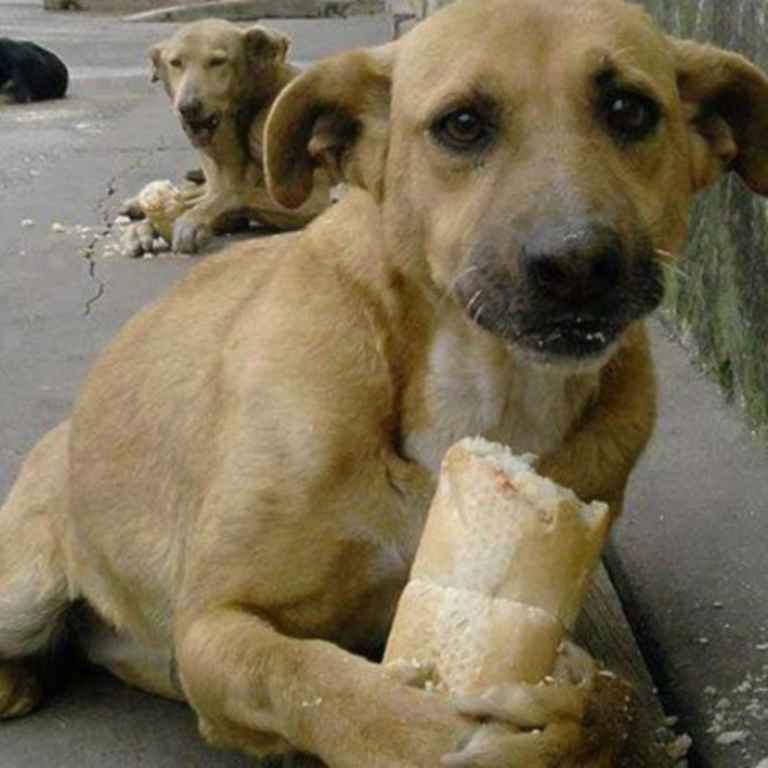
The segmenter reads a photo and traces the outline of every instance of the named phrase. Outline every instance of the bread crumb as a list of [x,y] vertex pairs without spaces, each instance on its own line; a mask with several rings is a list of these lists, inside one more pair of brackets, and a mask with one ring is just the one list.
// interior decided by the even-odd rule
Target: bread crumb
[[24,228],[30,228],[34,226],[34,220],[30,219],[23,219],[21,222],[21,226]]
[[665,750],[669,757],[676,761],[684,759],[687,755],[691,748],[693,743],[691,737],[687,734],[682,734],[676,738],[666,746]]
[[717,744],[726,746],[741,743],[747,740],[748,736],[747,732],[743,731],[728,731],[717,736],[715,740]]
[[664,723],[666,727],[671,728],[675,727],[679,721],[679,717],[675,716],[670,716],[665,718]]

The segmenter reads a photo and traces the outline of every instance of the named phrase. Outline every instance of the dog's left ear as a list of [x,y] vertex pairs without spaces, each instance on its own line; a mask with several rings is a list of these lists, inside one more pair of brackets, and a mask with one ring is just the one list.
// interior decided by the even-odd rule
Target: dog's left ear
[[250,64],[255,68],[260,68],[271,64],[284,62],[290,45],[290,38],[277,31],[258,25],[254,25],[243,31],[246,55]]
[[695,188],[701,189],[713,183],[724,173],[730,170],[737,172],[752,190],[762,195],[768,195],[768,77],[757,67],[741,56],[709,45],[669,38],[676,59],[678,86],[681,98],[688,114],[693,135],[691,147],[692,176]]
[[165,46],[165,43],[158,43],[150,48],[148,53],[150,66],[150,82],[154,83],[159,82],[162,78],[162,68],[163,66],[162,57]]
[[289,208],[299,207],[311,195],[315,169],[322,167],[329,171],[333,179],[364,188],[380,199],[383,193],[384,166],[388,146],[391,79],[396,42],[373,49],[353,50],[322,61],[301,74],[283,90],[271,109],[264,132],[264,155],[268,190],[277,202]]

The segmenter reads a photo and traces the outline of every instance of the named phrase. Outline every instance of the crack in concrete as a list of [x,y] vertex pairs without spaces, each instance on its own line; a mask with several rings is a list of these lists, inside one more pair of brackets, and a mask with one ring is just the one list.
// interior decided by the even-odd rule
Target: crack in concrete
[[94,293],[86,301],[83,308],[83,316],[89,316],[93,310],[94,306],[104,295],[106,291],[106,284],[102,281],[97,273],[97,247],[99,243],[109,237],[114,227],[114,221],[107,205],[110,200],[118,191],[118,177],[132,173],[153,157],[157,153],[167,150],[165,143],[161,143],[157,146],[145,151],[133,162],[119,171],[107,181],[105,194],[100,197],[93,208],[94,212],[101,215],[103,225],[99,232],[94,233],[81,253],[88,263],[88,277],[96,286]]
[[90,239],[83,252],[84,257],[88,263],[88,271],[89,279],[96,284],[95,293],[86,300],[83,311],[83,316],[90,315],[96,302],[105,294],[106,286],[96,273],[96,249],[99,242],[110,234],[113,224],[105,207],[108,201],[117,192],[117,174],[108,180],[105,194],[98,200],[94,208],[94,212],[100,213],[104,224],[100,232],[94,234]]
[[96,284],[96,292],[86,300],[83,310],[83,316],[90,316],[94,304],[104,295],[106,288],[105,283],[96,276],[96,267],[94,258],[96,241],[94,241],[85,249],[84,257],[89,262],[88,267],[88,271],[89,279]]

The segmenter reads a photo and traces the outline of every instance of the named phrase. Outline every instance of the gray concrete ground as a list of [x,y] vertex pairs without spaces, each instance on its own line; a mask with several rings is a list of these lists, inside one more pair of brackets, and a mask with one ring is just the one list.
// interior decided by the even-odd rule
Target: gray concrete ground
[[655,345],[661,394],[659,421],[653,442],[631,481],[625,515],[615,531],[609,569],[670,714],[680,716],[679,730],[692,734],[698,754],[694,764],[721,768],[754,768],[760,759],[768,757],[768,457],[732,407],[725,404],[719,390],[695,372],[678,346],[657,325]]
[[[164,95],[146,81],[144,48],[174,29],[166,25],[127,25],[113,18],[74,14],[44,14],[32,0],[0,0],[0,35],[35,39],[60,53],[72,66],[71,97],[62,102],[0,109],[0,469],[0,497],[6,493],[26,451],[48,429],[64,418],[89,363],[123,322],[185,270],[194,260],[173,257],[134,261],[103,257],[105,243],[115,236],[110,227],[119,201],[153,178],[177,177],[195,159],[171,118]],[[768,754],[768,645],[768,480],[766,455],[715,389],[695,374],[678,347],[656,332],[662,392],[661,420],[655,441],[633,480],[623,521],[616,530],[610,566],[669,708],[700,749],[693,763],[718,768],[752,768]],[[184,708],[129,689],[97,671],[70,675],[39,714],[25,720],[0,724],[0,767],[81,768],[108,766],[240,766],[246,760],[209,751],[196,737],[193,719]],[[384,41],[388,31],[382,19],[365,18],[341,21],[274,22],[295,38],[294,55],[304,62],[342,47]],[[54,234],[53,222],[91,227],[84,233]],[[737,742],[728,746],[716,744],[717,731],[736,733]]]
[[[70,97],[64,101],[0,109],[0,421],[0,498],[6,495],[24,454],[44,432],[65,418],[78,385],[93,358],[123,322],[191,266],[194,260],[177,257],[135,261],[101,257],[120,201],[154,178],[176,178],[196,160],[172,117],[162,89],[149,84],[144,53],[149,44],[173,32],[173,25],[125,24],[114,18],[70,13],[43,13],[36,2],[0,2],[0,36],[33,39],[59,53],[70,65],[73,78]],[[131,690],[106,675],[95,671],[65,679],[42,712],[26,720],[0,724],[0,767],[5,768],[68,768],[211,766],[246,766],[245,758],[212,752],[197,738],[194,720],[185,707]],[[346,47],[384,42],[388,33],[384,19],[367,17],[347,20],[270,22],[293,38],[293,58],[306,62]],[[55,222],[94,228],[83,234],[54,234],[50,227]],[[22,227],[29,218],[35,226]]]

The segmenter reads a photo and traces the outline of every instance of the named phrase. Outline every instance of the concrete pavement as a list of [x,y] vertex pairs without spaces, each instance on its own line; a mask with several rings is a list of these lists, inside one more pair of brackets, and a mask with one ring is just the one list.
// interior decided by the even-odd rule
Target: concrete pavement
[[[170,115],[164,94],[148,84],[143,53],[149,44],[173,32],[173,25],[125,24],[114,18],[77,14],[43,14],[36,0],[0,1],[0,35],[34,39],[61,54],[72,68],[71,97],[61,102],[0,109],[0,467],[0,496],[5,496],[25,452],[47,430],[66,416],[77,386],[92,360],[122,323],[190,266],[193,260],[177,257],[135,261],[103,257],[118,203],[152,178],[175,178],[195,160]],[[610,566],[669,708],[701,749],[693,763],[718,768],[752,768],[768,754],[768,650],[759,649],[768,642],[768,464],[763,451],[716,390],[693,371],[679,348],[657,333],[662,385],[661,421],[656,439],[632,482],[625,518],[616,531]],[[211,752],[196,737],[193,719],[187,709],[129,689],[96,670],[71,676],[36,717],[0,725],[0,765],[4,768],[86,768],[108,766],[246,766],[243,758]],[[383,18],[364,18],[339,21],[275,21],[274,25],[294,37],[294,57],[305,62],[343,47],[383,41],[389,33]],[[90,227],[85,233],[53,234],[53,222]],[[738,734],[731,745],[715,743],[724,734]]]
[[[159,87],[150,85],[145,60],[145,48],[175,30],[170,24],[127,24],[115,18],[72,13],[44,13],[36,3],[0,1],[0,36],[33,39],[59,53],[72,68],[71,96],[64,101],[0,109],[0,455],[0,497],[5,498],[23,456],[42,434],[66,417],[77,388],[91,361],[126,320],[195,262],[181,257],[134,260],[102,257],[119,203],[153,178],[178,178],[196,159],[170,113],[167,99]],[[134,691],[95,669],[66,679],[40,713],[30,719],[0,723],[0,767],[9,768],[67,768],[235,766],[254,765],[250,760],[209,750],[197,736],[194,718],[185,707]],[[388,30],[383,17],[344,20],[269,22],[293,38],[293,58],[305,63],[343,48],[386,41]],[[92,228],[81,235],[52,233],[54,223]]]
[[659,421],[654,439],[631,481],[624,515],[614,532],[609,569],[669,714],[681,717],[678,730],[693,735],[696,754],[691,764],[717,768],[752,768],[768,755],[768,461],[764,448],[744,424],[736,408],[725,403],[719,389],[696,372],[679,346],[656,324],[654,343],[661,391]]

